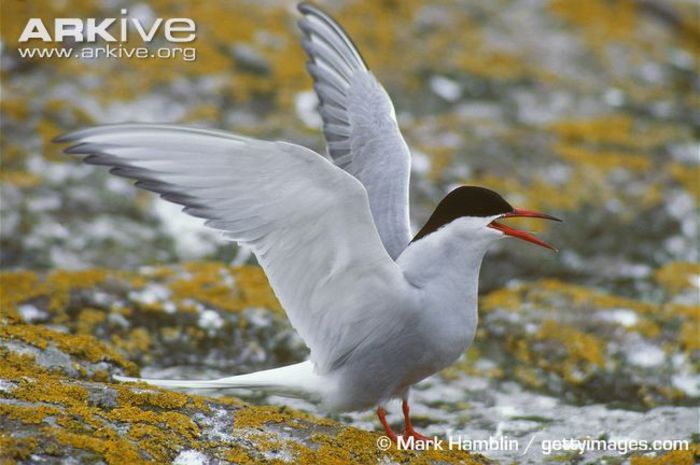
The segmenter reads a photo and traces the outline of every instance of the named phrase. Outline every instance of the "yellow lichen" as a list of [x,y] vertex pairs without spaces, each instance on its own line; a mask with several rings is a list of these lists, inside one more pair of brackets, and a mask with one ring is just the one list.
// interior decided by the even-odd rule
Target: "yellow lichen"
[[134,406],[125,406],[111,410],[103,415],[111,419],[131,424],[136,423],[143,423],[164,428],[179,435],[185,439],[189,440],[196,439],[200,434],[200,430],[196,423],[190,419],[187,415],[177,412],[173,412],[167,411],[159,412],[148,410],[144,410]]
[[3,169],[5,170],[0,171],[0,183],[10,184],[19,188],[29,188],[38,186],[42,183],[42,179],[38,175],[24,171]]
[[123,338],[115,334],[111,338],[111,342],[117,347],[123,350],[130,355],[135,355],[147,353],[152,343],[151,338],[148,332],[145,328],[140,327],[131,330],[127,336]]
[[7,419],[19,421],[26,424],[38,424],[43,422],[47,416],[57,415],[61,413],[60,409],[52,407],[42,407],[28,406],[4,404],[0,404],[0,415]]
[[683,165],[679,163],[670,164],[669,171],[672,177],[679,183],[695,198],[696,202],[700,200],[700,170],[698,170],[697,165],[691,166]]
[[149,386],[148,390],[134,390],[121,385],[114,386],[118,391],[118,401],[120,404],[137,406],[142,407],[155,407],[163,409],[179,409],[187,405],[190,399],[187,395],[171,391],[159,390]]
[[49,310],[55,311],[59,311],[67,305],[71,290],[78,289],[86,289],[94,287],[98,284],[102,283],[107,277],[107,271],[100,269],[92,269],[88,270],[72,271],[57,270],[50,273],[47,278],[46,285],[50,294]]
[[333,425],[332,421],[313,417],[303,412],[291,410],[284,407],[272,406],[262,406],[256,407],[244,406],[240,410],[236,411],[234,423],[235,428],[256,429],[260,428],[264,425],[274,423],[283,423],[295,426],[301,428],[305,428],[305,422],[312,422],[318,425]]
[[20,437],[4,432],[0,432],[0,458],[3,464],[14,464],[14,459],[23,460],[28,459],[36,450],[39,442],[37,438],[31,437]]
[[32,402],[38,402],[47,403],[72,407],[83,406],[87,404],[88,392],[84,387],[61,382],[58,378],[50,377],[42,377],[38,379],[21,379],[19,386],[13,390],[12,394],[13,398],[19,399]]
[[667,264],[655,271],[654,276],[655,280],[665,288],[670,293],[674,294],[686,290],[694,288],[700,283],[700,264],[691,262],[673,262]]
[[44,290],[42,284],[36,274],[29,271],[16,271],[12,272],[0,272],[0,311],[4,312],[17,304],[28,300],[43,294]]
[[122,367],[131,373],[136,371],[136,366],[114,350],[92,336],[88,335],[75,335],[62,333],[40,325],[17,324],[0,327],[0,337],[19,340],[42,349],[46,348],[50,344],[54,344],[59,350],[90,362],[96,362],[108,360]]
[[261,408],[244,407],[237,411],[234,424],[236,428],[241,428],[252,429],[259,428],[265,424],[272,423],[282,423],[289,419],[289,415],[285,415],[283,407],[269,406],[265,406]]
[[585,2],[569,2],[565,0],[552,0],[550,3],[552,10],[569,21],[583,27],[587,31],[591,30],[587,37],[596,44],[611,40],[627,38],[635,30],[638,18],[636,4],[631,0],[589,0]]
[[692,450],[678,450],[669,452],[655,457],[639,455],[633,455],[630,459],[630,465],[693,465],[697,463],[696,460],[700,454],[700,447],[695,446]]
[[168,463],[182,446],[182,442],[174,441],[170,432],[158,426],[140,423],[138,424],[130,425],[127,434],[129,438],[139,445],[139,448],[148,454],[152,460],[162,463]]
[[76,331],[80,334],[92,334],[94,327],[106,320],[106,312],[90,308],[85,308],[80,312],[76,326]]
[[603,341],[591,334],[587,334],[574,328],[563,325],[553,320],[545,320],[535,336],[536,339],[545,340],[553,340],[559,342],[566,348],[567,354],[567,359],[565,363],[590,365],[601,367],[605,367],[605,345]]
[[[249,307],[262,307],[281,312],[281,308],[272,291],[262,270],[257,267],[230,267],[220,263],[212,262],[193,262],[185,264],[185,269],[190,275],[173,281],[169,284],[175,300],[196,300],[212,306],[233,312],[237,312]],[[235,282],[236,286],[228,285],[227,281]]]
[[46,430],[46,436],[55,438],[58,443],[63,445],[95,452],[104,458],[108,465],[123,465],[141,463],[145,462],[134,446],[127,439],[119,437],[117,432],[105,429],[95,435],[78,434],[59,429]]

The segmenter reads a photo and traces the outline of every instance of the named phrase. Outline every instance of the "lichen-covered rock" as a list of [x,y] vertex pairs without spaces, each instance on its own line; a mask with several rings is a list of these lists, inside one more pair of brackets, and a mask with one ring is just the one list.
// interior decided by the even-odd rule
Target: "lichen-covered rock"
[[[472,364],[479,361],[478,353],[493,357],[493,368],[499,371],[498,377],[515,380],[536,390],[543,391],[575,403],[611,403],[633,409],[646,408],[658,405],[691,405],[700,402],[700,389],[695,385],[694,376],[700,369],[700,309],[692,303],[682,303],[677,299],[660,304],[639,301],[553,280],[542,280],[513,286],[489,293],[482,301],[483,317],[476,352],[469,358]],[[700,271],[695,265],[693,273]]]
[[[375,446],[379,433],[365,431],[286,407],[250,405],[229,396],[205,397],[167,391],[143,384],[122,384],[109,381],[113,374],[139,375],[135,361],[152,364],[157,356],[161,363],[195,363],[197,355],[218,364],[236,349],[246,352],[240,340],[246,337],[253,341],[276,340],[265,332],[275,328],[270,322],[279,317],[279,309],[266,286],[258,281],[259,270],[208,263],[130,273],[99,270],[53,273],[44,279],[30,272],[2,273],[1,280],[3,295],[0,334],[0,455],[1,463],[105,463],[109,464],[166,463],[329,463],[441,463],[484,464],[487,459],[461,451],[431,452],[382,451]],[[287,345],[280,337],[274,345],[260,350],[273,356],[282,346],[293,354],[297,341]],[[186,300],[179,300],[184,275],[195,284]],[[239,284],[216,289],[226,273]],[[162,289],[159,299],[151,299],[144,289]],[[260,307],[256,313],[248,314],[246,308]],[[223,291],[231,297],[221,301]],[[179,340],[179,332],[189,335]],[[217,316],[202,317],[213,311]],[[218,279],[208,284],[207,277]]]
[[[33,456],[58,461],[69,456],[81,461],[97,459],[113,464],[147,460],[164,461],[199,457],[202,463],[261,461],[327,463],[392,461],[418,463],[484,463],[486,459],[453,449],[450,453],[380,452],[375,443],[380,434],[356,429],[343,424],[375,429],[371,413],[345,415],[326,420],[315,405],[255,393],[247,398],[262,406],[253,406],[234,398],[190,396],[142,385],[110,383],[112,374],[138,375],[138,365],[146,372],[170,377],[211,376],[237,373],[300,360],[306,351],[289,326],[258,268],[204,262],[130,272],[93,270],[55,272],[44,276],[28,272],[0,273],[3,301],[0,334],[0,404],[5,452],[22,463]],[[637,428],[638,440],[655,437],[661,424],[667,436],[690,441],[699,391],[692,381],[698,365],[698,342],[691,336],[698,314],[684,302],[684,288],[691,286],[697,267],[675,264],[655,273],[663,287],[672,274],[674,298],[662,307],[551,280],[518,285],[490,293],[482,301],[482,321],[475,345],[460,363],[417,385],[413,397],[415,422],[428,432],[443,438],[448,434],[478,439],[496,432],[524,444],[533,434],[572,435],[585,423],[587,431],[604,431],[614,437],[637,424],[651,425],[646,429]],[[320,414],[317,418],[287,405]],[[489,451],[498,458],[508,451]],[[389,419],[398,422],[397,411]]]
[[[143,268],[135,272],[110,272],[102,269],[51,272],[43,279],[31,272],[11,272],[2,274],[4,313],[13,321],[25,323],[3,329],[13,335],[23,332],[39,341],[42,327],[56,326],[81,338],[92,335],[120,349],[138,365],[149,365],[155,362],[163,366],[202,363],[203,359],[223,370],[233,367],[240,370],[251,364],[277,364],[302,355],[305,350],[304,345],[290,328],[261,270],[256,267],[232,267],[214,262],[190,262],[178,267]],[[77,342],[72,340],[62,345],[76,347]],[[39,322],[43,326],[27,326]]]
[[[90,376],[78,377],[66,376],[61,370],[44,368],[19,345],[2,338],[0,353],[2,357],[0,411],[0,459],[5,463],[94,463],[123,464],[180,462],[204,464],[213,463],[380,463],[455,463],[474,464],[487,463],[481,458],[464,453],[382,452],[376,448],[377,433],[364,431],[281,407],[256,407],[228,397],[209,398],[164,391],[145,385],[125,385],[93,380]],[[107,371],[119,371],[123,366],[107,364]],[[184,462],[187,455],[198,458],[193,462]]]

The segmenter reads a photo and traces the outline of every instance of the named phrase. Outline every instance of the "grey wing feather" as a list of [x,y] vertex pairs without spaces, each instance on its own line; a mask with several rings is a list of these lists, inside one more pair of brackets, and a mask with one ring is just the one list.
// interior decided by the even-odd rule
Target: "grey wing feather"
[[160,194],[165,199],[185,206],[184,212],[206,219],[209,226],[223,231],[231,238],[248,245],[253,249],[289,319],[311,350],[311,359],[321,373],[330,370],[342,356],[362,342],[358,335],[367,334],[372,328],[389,326],[384,319],[401,318],[390,310],[377,312],[378,302],[392,301],[384,295],[392,281],[404,282],[402,273],[383,247],[371,216],[366,191],[356,179],[314,152],[294,144],[261,141],[223,132],[175,126],[132,124],[100,127],[81,130],[58,138],[57,142],[73,143],[65,152],[81,157],[85,162],[110,167],[113,174],[137,180],[137,186]]
[[298,25],[303,33],[302,45],[310,58],[307,68],[314,80],[314,87],[319,99],[319,109],[323,122],[323,129],[330,155],[335,163],[358,179],[365,187],[368,193],[372,215],[383,243],[392,258],[397,258],[411,240],[408,198],[410,170],[410,152],[399,130],[391,100],[381,85],[367,67],[365,62],[349,37],[332,18],[314,6],[302,3],[298,7],[303,16]]

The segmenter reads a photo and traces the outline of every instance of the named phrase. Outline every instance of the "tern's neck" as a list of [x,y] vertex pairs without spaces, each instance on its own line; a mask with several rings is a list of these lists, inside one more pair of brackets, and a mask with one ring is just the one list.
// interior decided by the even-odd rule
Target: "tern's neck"
[[415,286],[423,288],[432,288],[437,287],[451,293],[476,298],[478,283],[479,270],[488,245],[485,241],[471,239],[463,234],[457,225],[450,224],[409,245],[396,261],[402,269],[407,280]]

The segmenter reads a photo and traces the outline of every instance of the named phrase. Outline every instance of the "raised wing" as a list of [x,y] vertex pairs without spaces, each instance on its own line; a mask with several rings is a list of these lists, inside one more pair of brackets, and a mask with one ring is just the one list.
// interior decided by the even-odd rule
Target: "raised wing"
[[311,359],[322,372],[354,349],[363,336],[374,330],[378,319],[397,317],[389,314],[378,315],[376,302],[386,298],[390,283],[405,282],[400,270],[382,246],[370,214],[366,191],[357,180],[314,152],[293,144],[249,139],[224,132],[174,126],[152,125],[116,125],[85,129],[60,137],[56,141],[74,143],[65,152],[80,156],[87,163],[112,167],[110,173],[137,180],[136,186],[161,194],[164,199],[183,205],[185,213],[207,219],[207,225],[223,231],[231,238],[247,245],[253,249],[289,319],[311,350]]
[[323,120],[323,129],[330,155],[336,164],[357,178],[365,187],[368,193],[371,211],[382,242],[392,258],[396,258],[410,242],[409,199],[410,152],[400,133],[391,100],[381,85],[370,71],[349,37],[332,18],[312,5],[302,3],[297,7],[304,16],[298,23],[304,34],[302,44],[310,58],[307,67],[315,82],[314,87],[319,99],[319,110]]

